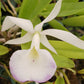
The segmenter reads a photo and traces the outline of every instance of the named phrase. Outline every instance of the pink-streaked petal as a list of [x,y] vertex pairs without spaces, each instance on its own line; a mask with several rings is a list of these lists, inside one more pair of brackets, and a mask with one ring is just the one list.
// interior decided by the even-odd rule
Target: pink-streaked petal
[[41,30],[42,27],[44,23],[48,22],[54,19],[58,14],[60,12],[62,0],[58,0],[56,4],[51,12],[46,19],[43,20],[40,24],[36,25],[35,29],[37,30]]
[[49,42],[45,35],[41,35],[41,43],[46,47],[53,52],[57,54],[56,50],[55,50]]
[[84,49],[84,41],[79,39],[79,38],[74,35],[71,33],[66,31],[55,29],[47,29],[49,30],[45,30],[42,32],[43,34],[52,36],[62,40],[75,46],[79,48]]
[[10,16],[7,16],[4,21],[2,25],[2,30],[0,31],[4,31],[14,26],[15,25],[16,25],[25,30],[26,31],[31,31],[29,32],[33,31],[33,26],[31,21],[29,20],[19,18]]
[[11,40],[9,40],[4,44],[21,44],[26,43],[32,40],[33,35],[30,33],[25,34],[23,37],[22,37]]
[[[46,50],[42,49],[38,50],[37,54],[34,56],[34,54],[30,49],[28,50],[19,50],[14,53],[13,54],[11,58],[10,57],[10,61],[9,64],[11,73],[16,80],[21,82],[30,81],[34,81],[38,83],[44,82],[50,79],[55,73],[57,67],[55,62],[50,53]],[[30,53],[31,51],[31,55]]]

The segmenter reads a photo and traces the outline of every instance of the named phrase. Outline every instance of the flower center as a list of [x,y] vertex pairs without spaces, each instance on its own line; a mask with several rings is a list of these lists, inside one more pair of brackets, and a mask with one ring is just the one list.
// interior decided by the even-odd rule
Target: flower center
[[29,55],[30,56],[35,59],[39,57],[39,55],[36,49],[34,48],[36,47],[33,47],[30,52]]
[[39,54],[35,48],[34,46],[31,50],[30,49],[29,55],[31,59],[32,63],[36,63],[36,61],[39,57]]

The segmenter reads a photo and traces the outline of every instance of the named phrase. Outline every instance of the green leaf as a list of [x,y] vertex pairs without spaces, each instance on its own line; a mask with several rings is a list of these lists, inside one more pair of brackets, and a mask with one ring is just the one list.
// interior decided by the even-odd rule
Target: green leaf
[[[62,56],[70,58],[79,59],[84,59],[84,50],[76,47],[68,43],[61,41],[57,41],[51,40],[49,41],[52,46],[54,47],[58,54],[58,56]],[[41,46],[42,49],[48,49],[42,45]],[[52,55],[56,55],[53,53],[49,50],[50,51]]]
[[64,25],[73,26],[79,26],[84,27],[84,15],[80,16],[78,16],[69,18],[62,20],[62,21]]
[[0,1],[0,10],[2,7],[3,11],[7,12],[6,11],[6,10],[2,3]]
[[61,77],[57,77],[55,84],[65,84],[64,78]]
[[78,0],[63,0],[63,2],[69,2],[67,3],[74,2],[78,2]]
[[[73,3],[74,2],[69,3],[71,2],[67,3],[69,2],[64,3],[66,2],[62,3],[62,5],[60,13],[59,12],[58,17],[62,17],[72,15],[76,14],[75,15],[77,14],[78,15],[77,13],[83,12],[84,12],[83,9],[84,11],[84,2],[77,2]],[[39,14],[43,16],[48,16],[51,11],[53,8],[55,4],[50,4]],[[67,0],[67,1],[68,1],[69,0]],[[84,14],[84,13],[83,13],[83,14]]]
[[84,34],[80,39],[84,40]]
[[84,74],[84,69],[82,69],[77,72],[80,74]]
[[80,10],[77,14],[78,15],[84,15],[84,9]]
[[63,30],[68,31],[61,23],[56,20],[53,20],[48,23],[52,26],[52,27],[56,29],[60,29]]
[[55,56],[57,55],[53,54],[52,55],[56,63],[57,67],[62,68],[74,68],[75,66],[74,62],[70,59],[66,57],[60,56],[61,55]]
[[61,10],[58,16],[60,17],[64,16],[68,16],[71,15],[76,14],[81,11],[84,10],[84,2],[76,2],[74,3],[63,3],[61,9]]
[[24,0],[22,4],[22,5],[19,16],[20,17],[27,19],[30,19],[31,20],[37,16],[38,16],[39,12],[40,12],[49,4],[51,0]]
[[9,52],[9,49],[7,47],[0,45],[0,55],[3,55]]

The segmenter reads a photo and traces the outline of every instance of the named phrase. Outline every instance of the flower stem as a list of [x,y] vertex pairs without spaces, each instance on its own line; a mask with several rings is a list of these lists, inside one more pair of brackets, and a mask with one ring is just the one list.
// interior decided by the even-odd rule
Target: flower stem
[[16,16],[9,8],[3,0],[1,0],[2,3],[6,9],[12,16]]
[[66,74],[62,71],[60,72],[62,72],[65,79],[67,83],[68,84],[70,84],[70,82]]
[[14,7],[11,3],[10,0],[6,0],[8,1],[8,3],[13,11],[16,16],[17,14],[17,13]]

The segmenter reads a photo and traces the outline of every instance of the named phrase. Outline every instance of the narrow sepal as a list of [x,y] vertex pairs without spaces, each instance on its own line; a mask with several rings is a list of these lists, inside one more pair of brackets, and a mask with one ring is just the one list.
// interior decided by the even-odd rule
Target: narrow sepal
[[25,34],[23,37],[22,37],[11,40],[9,40],[4,44],[21,44],[26,43],[32,40],[33,35],[30,33]]
[[74,35],[71,33],[66,31],[55,29],[47,29],[49,30],[44,30],[42,33],[46,34],[44,35],[49,35],[57,38],[71,44],[79,48],[84,49],[84,41],[79,39],[79,38]]

